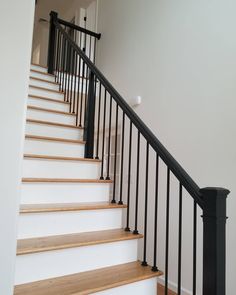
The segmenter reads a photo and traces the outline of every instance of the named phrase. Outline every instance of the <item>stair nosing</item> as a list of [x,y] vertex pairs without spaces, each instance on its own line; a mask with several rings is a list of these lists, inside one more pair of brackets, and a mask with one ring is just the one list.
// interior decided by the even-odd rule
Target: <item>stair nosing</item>
[[112,180],[108,180],[92,179],[85,179],[65,178],[37,178],[23,177],[22,179],[22,183],[92,183],[97,184],[95,183],[104,184],[109,184],[113,182]]
[[29,98],[44,100],[49,101],[53,103],[57,103],[69,105],[70,103],[66,101],[55,99],[50,98],[42,96],[40,96],[29,94],[28,97]]
[[85,129],[83,127],[67,124],[60,123],[48,121],[39,120],[31,119],[26,119],[26,122],[29,123],[37,124],[42,125],[57,126],[55,127],[69,128],[74,129],[81,130]]
[[[18,239],[17,256],[23,255],[53,251],[60,250],[90,246],[101,244],[113,243],[115,242],[131,240],[135,240],[143,238],[143,234],[134,234],[130,232],[125,232],[125,229],[119,229],[99,231],[88,232],[82,233],[69,234],[53,236],[41,237],[25,239]],[[25,250],[23,246],[20,247],[19,244],[24,243],[36,242],[38,246],[40,242],[45,244],[40,247],[26,246]],[[67,242],[58,242],[57,245],[50,245],[50,241],[46,246],[46,240],[50,240],[54,244],[57,239],[65,239]],[[74,241],[76,240],[68,242],[69,238],[73,237],[77,237],[83,236],[83,241]],[[84,240],[84,237],[89,236],[94,236],[99,235],[100,233],[101,237],[95,237],[90,240]],[[119,236],[122,232],[124,236]],[[101,236],[105,233],[105,237]],[[117,237],[115,235],[117,231]],[[106,234],[108,235],[106,238]]]
[[43,136],[33,135],[26,134],[25,137],[25,139],[33,140],[50,141],[58,142],[67,143],[77,144],[84,145],[86,142],[82,140],[65,139],[64,138],[50,137]]
[[52,92],[59,94],[65,95],[65,93],[61,91],[57,90],[50,89],[43,87],[37,86],[30,84],[29,86],[30,88],[34,88],[40,90]]
[[24,158],[27,159],[40,159],[44,160],[67,161],[82,162],[86,162],[97,163],[101,163],[101,160],[97,159],[84,158],[74,157],[55,156],[48,155],[30,154],[24,154]]
[[44,112],[54,113],[57,114],[69,116],[76,116],[76,114],[62,111],[51,109],[43,108],[29,105],[27,107],[28,110],[32,110]]
[[[17,293],[15,294],[20,295],[31,294],[32,290],[37,290],[37,288],[41,288],[40,293],[38,294],[44,295],[46,290],[51,287],[53,288],[53,295],[58,295],[58,287],[69,290],[65,295],[83,295],[94,294],[101,291],[110,290],[114,288],[154,278],[163,275],[162,271],[153,272],[150,266],[144,267],[141,265],[141,261],[134,261],[125,263],[118,265],[114,265],[91,270],[53,278],[24,284],[15,286]],[[81,286],[81,284],[84,284],[82,289],[76,290],[77,286]],[[108,274],[113,278],[111,279],[106,279]],[[78,282],[71,290],[71,286],[75,285],[74,281]],[[142,272],[136,272],[138,267]],[[96,278],[100,279],[97,282]],[[134,270],[134,273],[131,272]],[[85,281],[86,283],[82,282]],[[40,286],[38,285],[43,284]]]
[[57,82],[53,81],[49,81],[41,78],[30,76],[29,78],[33,80],[36,80],[42,82],[49,83],[50,84],[59,86],[59,84]]
[[55,77],[55,75],[48,73],[43,72],[38,70],[32,69],[29,70],[35,73],[41,74],[52,77]]
[[107,202],[92,202],[88,203],[66,203],[44,204],[22,204],[20,208],[20,214],[44,213],[63,212],[69,212],[86,211],[103,210],[120,209],[127,208],[127,205],[123,204],[124,205],[120,205],[116,203],[114,204]]

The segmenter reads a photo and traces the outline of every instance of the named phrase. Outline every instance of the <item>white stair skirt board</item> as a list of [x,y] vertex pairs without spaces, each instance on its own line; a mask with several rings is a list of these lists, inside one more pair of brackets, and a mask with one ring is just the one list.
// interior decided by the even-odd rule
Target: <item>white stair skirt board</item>
[[64,100],[64,94],[62,93],[49,91],[45,89],[44,91],[44,89],[40,89],[32,87],[29,86],[29,94],[39,96],[47,97],[53,99]]
[[42,67],[39,65],[31,64],[31,67],[30,68],[34,70],[40,71],[46,73],[48,72],[47,68],[43,67]]
[[[69,104],[60,103],[56,101],[55,102],[42,99],[31,97],[29,97],[28,100],[28,105],[49,109],[57,110],[60,111],[69,112],[70,106]],[[61,101],[63,101],[62,99]]]
[[106,230],[122,228],[122,209],[116,209],[87,210],[78,211],[64,212],[37,213],[20,214],[19,222],[18,227],[18,238],[20,239],[37,237],[48,236],[77,233],[86,232]]
[[25,140],[24,153],[27,154],[31,154],[48,155],[57,156],[80,157],[84,157],[84,144],[69,143],[53,141],[36,140],[32,139],[27,139]]
[[31,109],[28,109],[27,112],[27,119],[43,120],[46,121],[54,122],[58,123],[75,125],[76,121],[76,117],[72,115],[60,114],[44,111],[35,110]]
[[124,241],[114,242],[81,247],[75,248],[52,251],[16,256],[16,266],[15,283],[16,285],[40,280],[56,277],[92,270],[135,261],[137,260],[137,252],[138,240],[126,240]]
[[33,77],[46,80],[48,81],[55,82],[55,77],[51,75],[47,75],[44,73],[39,73],[43,71],[39,70],[35,70],[38,72],[36,72],[33,70],[30,71],[30,76]]
[[76,140],[83,140],[83,130],[74,128],[65,127],[49,125],[27,122],[26,127],[26,134],[30,135],[34,135],[52,137],[62,138]]
[[37,178],[64,178],[95,179],[99,179],[100,166],[100,162],[90,161],[77,161],[59,160],[39,159],[25,158],[23,161],[23,177],[28,178],[34,177]]
[[59,84],[52,83],[45,81],[47,80],[43,81],[32,78],[30,78],[30,80],[29,84],[32,85],[45,88],[55,90],[57,90],[58,92],[59,88]]
[[129,284],[114,288],[99,292],[94,293],[92,294],[103,295],[157,295],[157,278],[154,278],[150,279],[144,280]]
[[105,202],[109,201],[109,196],[110,184],[96,183],[23,183],[21,187],[21,203],[24,204],[61,203],[91,202]]

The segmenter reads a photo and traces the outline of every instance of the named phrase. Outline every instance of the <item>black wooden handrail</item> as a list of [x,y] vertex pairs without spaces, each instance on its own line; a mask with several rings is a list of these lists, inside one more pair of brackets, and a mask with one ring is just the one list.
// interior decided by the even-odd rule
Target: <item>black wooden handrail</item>
[[153,133],[139,117],[122,97],[115,89],[94,64],[86,55],[76,44],[66,31],[60,26],[59,22],[55,20],[55,25],[58,29],[65,37],[74,49],[80,56],[87,65],[92,72],[97,76],[103,85],[106,89],[111,95],[125,113],[140,132],[145,139],[149,142],[150,146],[158,153],[160,157],[193,198],[198,204],[202,208],[204,207],[204,203],[199,192],[200,188],[182,167],[161,143]]
[[78,31],[82,32],[86,34],[94,37],[98,39],[99,41],[101,37],[101,34],[96,33],[92,31],[86,29],[82,27],[76,25],[67,21],[63,20],[59,18],[57,19],[59,23],[66,26]]

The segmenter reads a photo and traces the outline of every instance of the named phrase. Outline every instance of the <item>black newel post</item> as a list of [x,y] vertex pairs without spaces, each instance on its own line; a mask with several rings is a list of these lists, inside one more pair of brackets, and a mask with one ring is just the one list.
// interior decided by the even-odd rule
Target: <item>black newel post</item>
[[94,74],[91,70],[89,77],[89,85],[87,102],[87,106],[85,111],[85,115],[84,136],[84,141],[86,141],[85,148],[85,158],[93,158],[94,148],[94,128],[95,108],[95,79]]
[[225,276],[226,254],[226,208],[226,199],[229,192],[228,190],[221,188],[205,188],[200,190],[200,192],[203,196],[204,205],[203,214],[203,295],[225,295]]
[[47,62],[48,68],[48,73],[53,74],[54,70],[55,52],[56,33],[56,30],[54,22],[57,19],[58,15],[56,12],[52,11],[51,10],[50,17],[50,24],[49,35],[48,52],[48,58]]

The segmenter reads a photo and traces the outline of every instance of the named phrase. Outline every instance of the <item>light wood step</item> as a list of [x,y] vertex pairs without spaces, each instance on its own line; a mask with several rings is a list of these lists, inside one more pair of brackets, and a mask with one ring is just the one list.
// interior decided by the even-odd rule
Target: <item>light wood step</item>
[[59,85],[57,82],[53,81],[49,81],[44,79],[31,76],[30,75],[30,79],[35,80],[41,82],[43,82],[55,85]]
[[48,67],[35,63],[31,63],[31,65],[43,68],[44,69],[48,69]]
[[39,107],[37,107],[29,105],[27,108],[27,109],[32,110],[46,112],[58,114],[62,115],[75,116],[76,116],[76,114],[67,112],[60,111],[56,110],[43,108]]
[[18,240],[17,245],[17,255],[22,255],[43,252],[55,250],[59,250],[71,248],[87,246],[99,244],[109,243],[128,240],[138,239],[143,238],[143,235],[139,234],[136,235],[132,233],[124,231],[124,229],[116,229],[114,230],[110,230],[91,232],[82,233],[76,234],[71,234],[52,236],[36,238],[24,239]]
[[38,70],[32,69],[29,71],[40,74],[47,76],[54,77],[56,77],[52,74],[46,73]]
[[27,119],[26,122],[28,123],[32,123],[42,125],[46,125],[58,127],[69,128],[81,130],[83,129],[83,127],[67,124],[60,123],[47,121],[31,119]]
[[92,202],[88,203],[70,203],[50,204],[25,204],[20,206],[20,214],[35,213],[55,212],[74,211],[98,210],[108,209],[127,208],[127,205],[123,204],[124,205],[120,205],[116,203],[114,204],[107,202]]
[[81,144],[85,144],[85,141],[79,140],[66,139],[62,138],[50,137],[41,136],[33,135],[26,135],[25,137],[26,139],[35,140],[46,141],[50,141],[66,143]]
[[24,154],[24,158],[27,159],[34,159],[51,160],[68,161],[88,162],[96,163],[100,163],[102,161],[98,159],[82,158],[72,157],[54,156],[41,155],[31,154]]
[[47,91],[59,94],[66,94],[64,92],[57,90],[47,88],[33,85],[30,84],[29,87],[32,88],[40,90]]
[[49,97],[40,96],[29,94],[28,97],[31,98],[42,100],[48,101],[53,103],[57,103],[69,105],[69,102],[63,100],[48,98]]
[[105,184],[112,183],[112,180],[108,180],[90,179],[77,179],[53,178],[22,178],[22,182],[25,183],[96,183]]
[[14,291],[14,295],[76,295],[85,295],[94,293],[117,287],[160,276],[162,275],[162,272],[152,272],[151,267],[143,267],[139,261],[133,262],[119,265],[81,273],[50,279],[40,281],[17,286],[16,286]]

